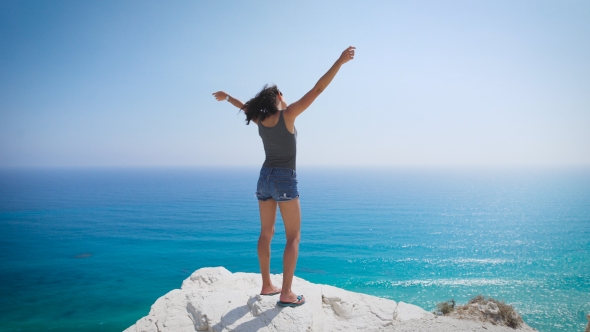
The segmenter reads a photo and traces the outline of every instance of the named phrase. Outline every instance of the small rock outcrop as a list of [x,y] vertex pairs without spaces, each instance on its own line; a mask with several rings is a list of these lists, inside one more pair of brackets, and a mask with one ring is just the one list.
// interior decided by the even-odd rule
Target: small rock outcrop
[[[262,296],[258,294],[261,288],[261,274],[249,273],[232,273],[222,267],[199,269],[183,281],[181,289],[175,289],[156,300],[148,314],[123,332],[159,332],[172,331],[176,332],[201,331],[215,332],[228,331],[290,332],[341,331],[472,331],[475,325],[447,317],[438,317],[414,305],[348,291],[328,285],[314,284],[297,277],[293,279],[293,289],[306,297],[306,303],[300,307],[290,308],[279,307],[276,303],[280,295]],[[281,275],[271,275],[274,284],[281,285]],[[491,326],[487,331],[508,331]]]
[[451,312],[451,316],[456,316],[463,319],[467,318],[478,319],[485,322],[490,322],[495,325],[503,325],[513,328],[517,328],[524,324],[524,322],[519,314],[514,309],[512,306],[492,298],[487,298],[481,295],[478,295],[470,300],[466,305],[457,307],[456,311]]
[[586,317],[589,322],[585,330],[585,332],[590,332],[590,314],[587,314]]

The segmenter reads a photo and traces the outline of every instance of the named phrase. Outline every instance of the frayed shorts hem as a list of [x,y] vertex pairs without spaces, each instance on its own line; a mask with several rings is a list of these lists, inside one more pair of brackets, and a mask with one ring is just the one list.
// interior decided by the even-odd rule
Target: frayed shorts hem
[[258,200],[259,201],[263,201],[274,200],[279,203],[284,202],[290,201],[295,199],[298,198],[299,198],[299,193],[296,197],[284,198],[279,199],[281,200],[276,200],[271,197],[267,198],[262,198],[257,195],[256,196]]

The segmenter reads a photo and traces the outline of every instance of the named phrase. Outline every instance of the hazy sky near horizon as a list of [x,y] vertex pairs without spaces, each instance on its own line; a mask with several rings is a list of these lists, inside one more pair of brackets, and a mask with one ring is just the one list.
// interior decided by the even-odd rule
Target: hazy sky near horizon
[[330,86],[297,120],[299,166],[590,166],[590,2],[586,1],[520,1],[215,1],[0,1],[0,167],[89,166],[261,166],[265,154],[255,125],[245,126],[244,116],[228,103],[215,101],[211,93],[222,89],[244,102],[255,95],[264,84],[277,84],[290,103],[307,93],[349,44],[357,47],[356,59],[344,65]]

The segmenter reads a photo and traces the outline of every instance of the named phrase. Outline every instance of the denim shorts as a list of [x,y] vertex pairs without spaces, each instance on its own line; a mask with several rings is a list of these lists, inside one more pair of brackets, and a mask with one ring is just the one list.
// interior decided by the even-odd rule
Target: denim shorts
[[256,195],[259,201],[265,201],[271,198],[278,202],[285,202],[299,197],[299,194],[297,190],[297,186],[296,171],[289,168],[269,167],[262,167],[257,185]]

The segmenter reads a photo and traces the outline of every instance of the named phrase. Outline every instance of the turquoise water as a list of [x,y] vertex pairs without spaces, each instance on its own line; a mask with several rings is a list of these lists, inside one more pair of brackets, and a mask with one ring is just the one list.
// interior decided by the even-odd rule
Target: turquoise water
[[[300,169],[298,173],[303,219],[300,256],[296,275],[313,282],[329,284],[351,290],[416,304],[428,310],[450,297],[461,303],[480,293],[513,303],[528,324],[542,331],[583,331],[590,306],[590,170],[450,170]],[[256,244],[259,225],[255,189],[257,169],[222,169],[0,170],[0,331],[121,331],[146,314],[154,300],[173,289],[199,267],[223,266],[232,271],[257,272]],[[280,273],[284,233],[279,220],[273,247],[272,273]]]

